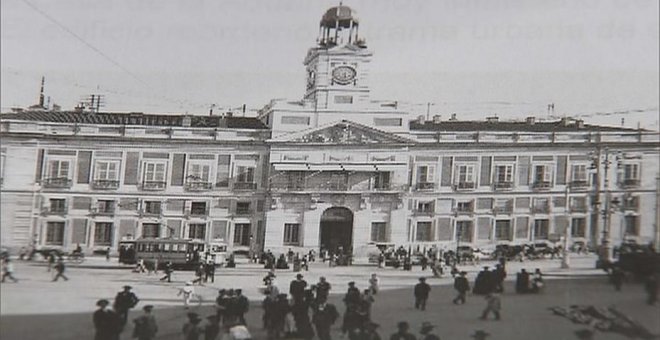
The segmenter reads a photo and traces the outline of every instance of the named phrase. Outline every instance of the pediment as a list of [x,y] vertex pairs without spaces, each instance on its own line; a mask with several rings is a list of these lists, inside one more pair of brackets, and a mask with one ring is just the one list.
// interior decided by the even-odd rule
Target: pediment
[[340,121],[316,128],[285,135],[273,140],[273,142],[282,142],[308,144],[330,144],[353,145],[384,144],[392,144],[413,143],[413,141],[406,138],[401,137],[357,123],[345,120]]

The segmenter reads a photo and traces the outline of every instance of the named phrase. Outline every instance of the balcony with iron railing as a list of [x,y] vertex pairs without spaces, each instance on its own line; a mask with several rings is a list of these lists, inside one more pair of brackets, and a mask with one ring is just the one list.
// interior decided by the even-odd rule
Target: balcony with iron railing
[[114,190],[119,188],[119,180],[95,179],[91,184],[93,189],[102,190]]
[[64,178],[58,177],[60,178],[47,178],[43,179],[41,183],[44,188],[70,188],[72,185],[72,180],[68,178]]
[[622,210],[626,211],[638,211],[640,205],[638,197],[633,199],[627,199],[623,200]]
[[246,216],[250,215],[255,211],[251,208],[247,207],[236,207],[234,214],[240,216]]
[[507,215],[512,213],[513,211],[513,205],[511,204],[503,206],[496,206],[492,208],[493,214],[498,215],[506,214]]
[[577,213],[585,213],[588,211],[588,207],[587,204],[583,203],[579,203],[581,204],[573,204],[569,207],[570,211],[570,212]]
[[257,186],[257,183],[251,182],[234,182],[232,187],[233,187],[234,190],[256,190]]
[[114,206],[98,206],[90,209],[90,213],[93,215],[98,216],[112,216],[115,214],[115,210],[116,210]]
[[196,208],[186,209],[184,213],[185,217],[207,217],[209,214],[209,209],[205,207],[206,208]]
[[627,178],[629,179],[623,179],[619,182],[619,186],[622,188],[636,188],[640,186],[640,180],[638,179],[633,179]]
[[157,191],[164,190],[166,187],[166,182],[164,181],[144,181],[141,186],[142,190],[149,191]]
[[435,189],[435,183],[431,182],[419,182],[415,184],[415,190],[420,191],[430,191]]
[[41,214],[44,215],[55,215],[62,216],[66,215],[68,211],[66,206],[49,206],[51,207],[46,207],[42,208]]
[[161,207],[160,206],[156,208],[154,207],[148,209],[144,208],[138,211],[138,214],[142,217],[162,217],[163,215],[163,211]]
[[465,190],[471,190],[475,189],[475,182],[459,182],[454,185],[454,190],[462,191]]
[[208,191],[213,189],[213,183],[206,181],[186,181],[184,186],[184,190],[194,192]]
[[454,211],[454,214],[458,216],[471,215],[474,213],[474,205],[470,204],[472,205],[466,206],[456,206],[453,211]]
[[549,203],[545,203],[543,204],[533,205],[531,208],[532,212],[538,214],[546,214],[550,213],[551,210],[550,205]]
[[493,183],[493,189],[497,191],[508,190],[512,190],[513,188],[513,182],[507,181],[498,181]]
[[427,208],[422,208],[418,207],[413,210],[413,215],[418,216],[431,216],[435,214],[434,208],[433,207]]
[[575,190],[581,190],[588,189],[589,185],[587,181],[585,180],[576,180],[569,182],[569,185],[570,189]]
[[537,182],[533,182],[531,186],[533,190],[547,190],[551,189],[552,185],[553,184],[549,181],[535,181]]

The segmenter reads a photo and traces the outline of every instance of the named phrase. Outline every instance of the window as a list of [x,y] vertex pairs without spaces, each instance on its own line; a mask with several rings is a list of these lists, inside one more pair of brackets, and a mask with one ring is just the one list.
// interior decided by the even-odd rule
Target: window
[[188,237],[192,239],[205,239],[206,231],[206,224],[204,223],[192,223],[188,225]]
[[300,239],[300,224],[290,224],[286,223],[284,227],[284,235],[283,244],[286,245],[299,245]]
[[165,182],[166,170],[166,163],[145,162],[144,179],[145,182]]
[[48,222],[46,228],[46,245],[63,245],[64,236],[64,232],[65,222]]
[[498,240],[511,240],[512,236],[511,220],[497,220],[495,223],[495,239]]
[[112,244],[113,223],[102,222],[98,222],[95,224],[94,235],[94,245],[103,245],[108,246]]
[[375,174],[374,179],[374,189],[379,190],[386,190],[390,189],[390,172],[379,172]]
[[534,168],[534,173],[533,182],[535,187],[543,187],[543,188],[551,186],[552,178],[552,170],[551,165],[535,165]]
[[159,214],[161,213],[162,203],[159,201],[145,201],[144,204],[144,212],[148,214]]
[[304,116],[284,116],[280,119],[282,124],[303,125],[309,125],[310,121],[310,117]]
[[250,205],[251,207],[251,202],[237,202],[236,205],[236,213],[239,214],[250,214],[251,212]]
[[419,189],[433,189],[434,177],[435,167],[431,166],[417,166],[417,181]]
[[115,201],[113,200],[99,200],[97,203],[97,212],[100,213],[114,213],[115,209]]
[[337,104],[349,104],[353,103],[353,96],[343,95],[338,95],[334,97],[334,103]]
[[570,200],[570,210],[574,212],[585,212],[588,210],[587,203],[587,198],[585,197],[571,197]]
[[209,164],[197,163],[190,163],[188,167],[187,177],[186,178],[187,182],[198,183],[206,183],[210,182],[210,175],[211,167]]
[[544,240],[548,239],[549,231],[549,220],[547,219],[536,219],[534,222],[534,238],[538,240]]
[[574,237],[585,237],[586,235],[586,219],[584,218],[572,218],[571,223],[571,236]]
[[49,201],[50,207],[49,212],[54,213],[62,213],[66,212],[66,200],[64,199],[50,199]]
[[639,220],[640,222],[639,216],[635,215],[627,215],[624,217],[625,229],[625,235],[630,236],[639,236]]
[[47,164],[49,164],[48,173],[48,178],[52,179],[59,178],[63,178],[68,179],[70,170],[70,162],[62,160],[52,160]]
[[494,182],[497,183],[512,183],[513,181],[513,165],[499,165],[495,166],[495,175]]
[[473,211],[473,201],[459,201],[458,203],[457,201],[457,206],[456,211],[460,213],[468,213]]
[[474,165],[458,165],[456,168],[456,173],[455,184],[460,188],[474,188]]
[[427,213],[432,213],[434,210],[434,206],[433,201],[424,201],[420,202],[417,202],[417,207],[416,211],[418,212]]
[[457,221],[456,224],[456,230],[457,240],[461,242],[472,242],[473,228],[473,222],[471,221]]
[[159,237],[160,233],[160,225],[157,223],[143,223],[142,226],[142,237],[145,238],[155,238]]
[[193,202],[192,201],[191,206],[190,214],[199,216],[200,215],[206,215],[207,213],[206,206],[206,202]]
[[251,225],[249,224],[244,224],[238,223],[240,224],[235,224],[234,233],[234,245],[246,246],[250,246],[250,241]]
[[587,182],[587,165],[585,164],[574,164],[571,169],[571,181],[574,182]]
[[400,118],[374,118],[374,125],[377,126],[402,126],[402,119]]
[[538,213],[549,213],[550,202],[550,198],[534,198],[532,208],[533,212]]
[[254,175],[255,169],[254,167],[238,166],[237,169],[237,182],[244,183],[253,183],[254,181]]
[[387,241],[386,226],[386,222],[372,222],[371,225],[371,241],[374,242],[385,242]]
[[501,199],[499,198],[494,200],[494,203],[493,208],[495,212],[503,213],[507,213],[512,211],[513,204],[512,203],[512,199]]
[[416,241],[432,241],[432,222],[417,222],[416,237]]
[[624,164],[624,168],[623,175],[624,180],[638,180],[639,178],[639,164]]
[[118,161],[97,161],[95,166],[94,179],[97,180],[113,180],[113,181],[118,179],[119,163]]

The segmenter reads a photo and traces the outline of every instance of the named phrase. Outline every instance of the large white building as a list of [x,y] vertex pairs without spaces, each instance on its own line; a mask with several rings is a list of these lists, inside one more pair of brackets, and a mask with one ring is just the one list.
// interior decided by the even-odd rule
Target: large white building
[[304,60],[307,78],[303,99],[295,101],[273,101],[261,110],[258,117],[163,115],[133,113],[59,112],[37,109],[1,115],[2,244],[18,248],[34,241],[41,246],[72,248],[79,244],[88,250],[114,248],[121,238],[151,236],[225,240],[234,251],[341,248],[363,257],[369,244],[384,243],[408,246],[454,248],[458,242],[478,246],[506,243],[530,243],[563,237],[596,245],[607,239],[616,244],[625,238],[658,245],[658,189],[660,142],[658,132],[588,125],[579,120],[503,122],[492,116],[485,121],[444,120],[419,118],[395,101],[373,101],[369,89],[369,67],[373,54],[359,34],[359,22],[353,10],[343,5],[329,9],[321,19],[317,44],[309,50]]

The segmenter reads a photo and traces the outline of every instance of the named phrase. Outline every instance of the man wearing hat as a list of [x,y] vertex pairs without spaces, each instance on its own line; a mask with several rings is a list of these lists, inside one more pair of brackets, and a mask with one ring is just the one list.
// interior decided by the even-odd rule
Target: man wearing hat
[[135,325],[133,335],[133,337],[139,340],[150,340],[154,339],[158,329],[155,318],[151,312],[154,306],[150,305],[147,305],[143,307],[144,314],[134,320]]
[[96,304],[99,308],[93,313],[93,321],[95,329],[96,330],[94,340],[114,340],[119,338],[119,334],[121,331],[121,324],[117,314],[113,311],[106,308],[109,304],[109,301],[105,299],[97,300]]
[[182,331],[184,336],[184,340],[199,340],[200,335],[203,334],[203,330],[199,324],[201,321],[198,314],[193,312],[187,314],[188,318],[188,322],[183,325]]
[[469,282],[466,277],[466,271],[461,271],[454,281],[454,287],[458,294],[458,295],[453,301],[454,304],[465,304],[466,300],[466,295],[470,288]]
[[299,273],[296,275],[296,279],[291,281],[290,286],[289,292],[293,300],[294,304],[298,304],[302,302],[304,298],[304,291],[307,286],[307,282],[303,279],[303,275]]
[[433,325],[429,322],[423,322],[421,326],[420,333],[421,335],[420,340],[440,340],[440,338],[436,335],[431,333],[431,332],[435,326]]
[[339,315],[334,305],[327,303],[326,296],[321,296],[323,297],[318,297],[318,303],[312,307],[313,313],[312,322],[314,323],[319,340],[331,340],[330,332],[330,328],[335,322]]
[[113,307],[116,312],[119,316],[121,320],[123,327],[126,323],[129,309],[135,307],[139,301],[136,295],[131,291],[132,287],[127,285],[123,287],[123,291],[117,293],[114,302]]
[[402,321],[397,324],[398,331],[390,336],[390,340],[416,340],[415,336],[412,334],[408,332],[409,328],[409,324],[404,321]]
[[415,309],[425,310],[426,303],[431,289],[430,285],[425,282],[427,278],[423,277],[419,277],[419,283],[415,285],[414,289],[415,305]]

